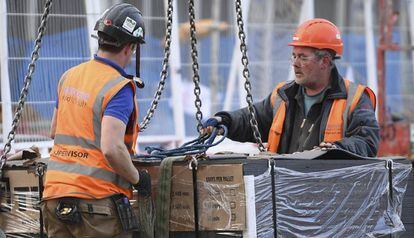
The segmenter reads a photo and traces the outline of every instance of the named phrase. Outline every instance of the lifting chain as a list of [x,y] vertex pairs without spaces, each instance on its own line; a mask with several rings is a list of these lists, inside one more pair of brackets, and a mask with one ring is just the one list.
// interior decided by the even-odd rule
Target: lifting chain
[[35,63],[39,57],[39,52],[41,45],[41,41],[43,36],[46,29],[47,21],[52,3],[52,0],[48,0],[45,4],[44,10],[43,14],[41,18],[41,23],[38,29],[38,34],[35,43],[34,49],[31,55],[31,61],[28,66],[28,71],[24,79],[24,85],[21,91],[18,103],[12,123],[12,128],[8,135],[7,140],[4,146],[3,153],[0,160],[0,174],[6,162],[6,155],[10,152],[11,148],[11,144],[15,137],[17,128],[19,124],[28,92],[31,82],[33,74],[35,70]]
[[164,58],[162,64],[162,70],[160,76],[160,81],[158,84],[157,90],[154,95],[154,98],[149,109],[148,110],[146,115],[143,119],[142,123],[140,123],[140,132],[144,131],[147,127],[157,107],[163,90],[165,86],[165,82],[167,75],[169,58],[170,54],[171,38],[172,32],[173,10],[173,0],[168,0],[167,7],[167,13],[166,33],[164,53]]
[[241,0],[236,0],[235,4],[237,17],[236,21],[239,29],[238,36],[240,40],[240,48],[242,55],[241,61],[243,65],[243,76],[245,80],[244,88],[245,88],[247,94],[246,96],[246,100],[248,104],[248,110],[250,114],[250,123],[253,133],[255,139],[259,147],[259,150],[262,152],[266,151],[261,139],[261,135],[259,131],[254,109],[253,106],[253,100],[251,92],[251,84],[249,80],[250,75],[248,67],[248,58],[247,54],[246,35],[244,31],[244,25],[243,21],[241,4]]
[[202,102],[200,98],[201,91],[200,87],[199,66],[197,57],[198,57],[197,45],[196,32],[195,19],[194,0],[189,0],[189,9],[190,31],[191,52],[192,62],[193,77],[194,87],[194,94],[196,98],[195,101],[195,106],[197,110],[195,115],[198,122],[197,127],[198,132],[201,133],[202,127],[202,118],[203,116],[201,110]]

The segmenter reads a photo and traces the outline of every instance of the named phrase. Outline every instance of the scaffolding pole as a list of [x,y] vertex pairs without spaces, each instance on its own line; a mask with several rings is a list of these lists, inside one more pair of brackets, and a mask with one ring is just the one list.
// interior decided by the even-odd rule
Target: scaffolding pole
[[[314,0],[305,0],[307,1],[303,1],[301,8],[299,20],[299,25],[305,21],[314,18],[314,11],[315,13],[314,6]],[[293,67],[291,67],[289,68],[288,81],[293,81],[295,77]],[[293,31],[292,34],[293,36]]]
[[[408,3],[408,13],[410,29],[410,38],[411,40],[410,45],[413,46],[414,46],[414,10],[414,0],[410,0]],[[412,66],[413,70],[414,68],[414,49],[411,54]]]
[[380,32],[379,44],[377,48],[377,57],[378,91],[377,97],[378,99],[378,120],[380,125],[384,125],[390,122],[389,114],[387,114],[386,95],[386,75],[385,66],[386,51],[393,50],[398,50],[401,48],[396,44],[392,43],[392,37],[393,27],[397,19],[397,14],[393,10],[393,4],[392,0],[379,0],[379,8]]
[[9,79],[8,50],[7,23],[8,23],[7,6],[7,0],[2,0],[0,5],[1,11],[2,20],[0,24],[1,29],[0,34],[1,42],[0,51],[1,63],[0,61],[1,79],[1,87],[2,125],[2,143],[0,143],[2,147],[7,140],[8,134],[11,130],[12,120],[12,111],[11,92]]
[[262,50],[264,61],[263,67],[264,65],[263,73],[264,71],[263,83],[261,83],[262,87],[259,87],[260,92],[259,95],[266,95],[269,93],[269,89],[273,88],[275,83],[272,72],[273,67],[273,60],[274,38],[275,37],[274,32],[274,26],[271,24],[274,23],[275,15],[275,9],[276,5],[275,1],[271,0],[266,7],[266,11],[264,14],[266,15],[265,20],[266,28],[264,40],[264,46]]
[[[181,65],[180,46],[179,41],[178,26],[177,1],[173,1],[173,11],[172,34],[171,39],[172,43],[171,45],[170,66],[171,88],[171,92],[173,100],[173,116],[175,132],[175,136],[176,138],[174,142],[176,147],[183,142],[185,137],[185,126],[183,105],[182,92],[182,88]],[[165,10],[167,7],[167,1],[163,1],[165,2]]]
[[[229,76],[227,81],[226,94],[224,102],[223,110],[227,111],[231,109],[233,96],[236,85],[236,82],[239,89],[239,103],[240,107],[246,106],[247,104],[245,100],[246,94],[244,90],[242,72],[243,68],[241,66],[241,62],[240,41],[238,37],[238,30],[235,18],[235,36],[236,42],[233,51]],[[247,23],[249,14],[250,0],[242,1],[242,13],[244,22]],[[247,26],[245,23],[245,29],[246,37],[247,39],[248,31]]]
[[99,17],[103,9],[102,6],[102,1],[98,0],[87,0],[89,1],[85,1],[85,5],[87,17],[87,21],[88,33],[90,55],[91,57],[96,53],[98,48],[98,44],[97,40],[91,37],[90,37],[94,32],[94,28],[95,24]]
[[[367,86],[371,88],[376,95],[378,95],[378,85],[375,65],[377,65],[375,55],[375,45],[374,34],[373,17],[372,13],[373,9],[373,0],[365,0],[364,3],[365,28],[366,50],[366,56],[367,62],[366,66],[367,74]],[[378,119],[378,109],[376,112]]]
[[[220,35],[220,31],[216,30],[212,32],[211,39],[211,61],[212,65],[211,67],[210,92],[210,98],[211,102],[210,107],[210,111],[213,112],[217,111],[218,98],[217,98],[219,86],[218,70],[219,60],[219,55]],[[213,28],[217,30],[220,23],[220,3],[223,3],[219,0],[214,0],[212,4],[212,10]]]

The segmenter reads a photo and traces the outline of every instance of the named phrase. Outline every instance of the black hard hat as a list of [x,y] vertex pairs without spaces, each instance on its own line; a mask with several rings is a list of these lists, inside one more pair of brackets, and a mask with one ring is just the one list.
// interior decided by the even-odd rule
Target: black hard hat
[[96,23],[94,29],[99,33],[103,33],[110,37],[114,39],[114,41],[105,40],[98,36],[99,43],[104,44],[112,45],[118,47],[130,42],[143,44],[146,41],[144,40],[145,34],[145,28],[143,18],[141,12],[134,6],[130,4],[123,3],[117,4],[109,8],[103,13],[101,17]]

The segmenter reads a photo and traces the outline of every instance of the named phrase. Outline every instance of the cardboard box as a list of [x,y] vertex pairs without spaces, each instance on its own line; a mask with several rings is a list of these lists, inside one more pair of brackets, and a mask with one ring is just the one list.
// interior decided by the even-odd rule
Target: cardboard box
[[173,171],[171,193],[170,216],[170,231],[193,231],[195,226],[194,219],[194,202],[193,189],[192,170],[189,169],[188,166],[173,166]]
[[40,223],[39,222],[40,213],[38,209],[39,195],[39,178],[35,174],[34,167],[13,167],[5,170],[4,176],[0,181],[0,228],[6,233],[29,233],[34,234],[39,232]]
[[[217,164],[215,165],[199,165],[197,172],[198,190],[199,226],[200,230],[219,231],[223,230],[230,231],[240,231],[245,229],[246,204],[245,199],[245,192],[243,180],[243,164]],[[170,231],[194,231],[194,204],[193,187],[192,170],[189,169],[187,164],[173,166],[171,191],[170,212]],[[159,174],[160,169],[158,165],[154,166],[136,166],[141,169],[147,169],[151,175],[152,181],[152,192],[154,201],[156,200]]]
[[211,230],[215,231],[224,230],[244,230],[245,228],[246,205],[245,196],[245,191],[243,179],[243,164],[223,164],[221,165],[216,165],[200,166],[198,172],[198,185],[199,197],[198,201],[200,222],[199,220],[200,230]]

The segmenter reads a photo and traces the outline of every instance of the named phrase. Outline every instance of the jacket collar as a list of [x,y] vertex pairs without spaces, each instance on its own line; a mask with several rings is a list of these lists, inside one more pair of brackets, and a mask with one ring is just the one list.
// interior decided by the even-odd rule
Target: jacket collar
[[[345,85],[344,81],[342,77],[339,73],[335,65],[334,67],[331,71],[331,81],[326,93],[327,95],[327,99],[337,99],[346,98],[347,94]],[[290,81],[281,87],[278,91],[279,94],[284,101],[288,101],[294,99],[299,92],[300,95],[301,91],[301,86],[294,82],[296,81]]]

